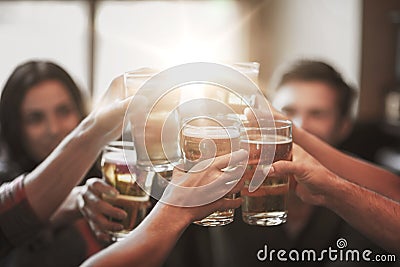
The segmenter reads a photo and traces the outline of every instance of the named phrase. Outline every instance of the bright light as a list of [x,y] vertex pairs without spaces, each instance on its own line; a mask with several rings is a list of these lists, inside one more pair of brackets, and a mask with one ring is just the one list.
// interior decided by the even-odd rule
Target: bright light
[[[244,13],[239,1],[151,1],[115,2],[109,3],[105,0],[99,7],[99,15],[97,21],[98,36],[99,40],[97,49],[98,61],[96,88],[106,88],[110,80],[115,76],[125,71],[145,67],[150,67],[160,69],[183,63],[201,61],[225,63],[249,61],[249,43],[250,25],[249,21],[254,12],[252,11]],[[259,7],[254,7],[255,11]]]

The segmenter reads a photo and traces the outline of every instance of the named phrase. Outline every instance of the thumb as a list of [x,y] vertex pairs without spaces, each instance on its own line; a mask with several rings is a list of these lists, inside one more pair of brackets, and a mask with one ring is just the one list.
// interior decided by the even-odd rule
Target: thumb
[[117,121],[123,122],[123,117],[127,111],[130,104],[132,100],[132,97],[129,97],[122,100],[117,100],[109,105],[108,108],[109,115],[106,117],[115,123],[114,119]]
[[278,161],[272,164],[269,170],[268,175],[268,176],[291,175],[297,175],[301,172],[298,166],[295,162],[283,160],[279,161]]

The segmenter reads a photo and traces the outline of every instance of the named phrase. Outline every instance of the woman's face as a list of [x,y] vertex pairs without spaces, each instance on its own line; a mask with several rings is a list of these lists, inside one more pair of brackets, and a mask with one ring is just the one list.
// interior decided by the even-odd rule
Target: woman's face
[[68,133],[76,127],[80,121],[80,115],[77,107],[65,86],[61,82],[54,80],[50,80],[42,82],[28,90],[22,102],[21,110],[22,118],[21,126],[24,146],[29,154],[35,161],[40,162],[46,158]]

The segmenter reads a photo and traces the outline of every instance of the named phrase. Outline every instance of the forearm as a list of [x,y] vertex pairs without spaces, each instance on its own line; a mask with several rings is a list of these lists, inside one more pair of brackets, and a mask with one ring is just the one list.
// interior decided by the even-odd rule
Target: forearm
[[183,213],[179,211],[180,208],[165,205],[159,202],[152,211],[140,225],[124,240],[114,244],[106,249],[98,253],[83,264],[83,266],[144,266],[149,267],[162,265],[174,245],[191,221],[187,212]]
[[383,196],[345,180],[338,178],[333,183],[329,183],[325,189],[325,206],[332,210],[365,235],[378,244],[387,249],[395,252],[399,252],[400,236],[397,234],[400,227],[400,204]]
[[311,134],[303,130],[293,126],[293,140],[319,161],[323,165],[327,168],[341,177],[379,193],[395,200],[400,200],[400,178],[396,175],[383,169],[361,160],[356,159],[341,152],[327,144]]
[[[221,192],[226,195],[226,185],[235,182],[235,186],[229,188],[231,193],[237,193],[243,188],[244,182],[244,178],[237,182],[237,171],[242,173],[243,169],[239,166],[236,171],[222,173],[221,169],[238,164],[248,157],[248,153],[244,150],[240,150],[228,155],[224,155],[216,158],[211,165],[205,168],[202,162],[193,167],[192,171],[185,173],[178,168],[174,170],[171,184],[166,189],[161,199],[146,218],[128,237],[100,252],[83,264],[83,266],[144,266],[149,267],[162,265],[167,256],[183,232],[191,222],[204,218],[216,210],[223,210],[240,207],[241,199],[230,199],[220,198],[210,203],[206,204],[202,203],[206,199],[198,199],[194,206],[192,201],[190,206],[179,206],[178,203],[184,203],[183,199],[192,198],[194,191],[205,185],[213,184],[213,189],[207,193]],[[176,206],[168,205],[162,203],[175,203]],[[202,167],[202,171],[197,171]],[[219,183],[215,183],[218,178]]]
[[28,199],[34,211],[42,221],[48,220],[88,170],[97,157],[102,146],[102,137],[95,132],[90,121],[84,121],[72,132],[65,138],[62,142],[35,170],[28,174],[25,180],[25,188]]

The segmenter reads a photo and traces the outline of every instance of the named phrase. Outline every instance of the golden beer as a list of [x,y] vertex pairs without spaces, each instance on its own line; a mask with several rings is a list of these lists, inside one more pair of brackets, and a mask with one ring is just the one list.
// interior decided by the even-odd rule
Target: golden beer
[[183,153],[186,162],[197,162],[206,159],[219,156],[230,153],[239,149],[240,140],[239,139],[239,131],[235,129],[206,128],[192,128],[188,127],[184,129],[182,141]]
[[122,151],[113,150],[108,151],[104,150],[102,158],[102,170],[103,176],[106,182],[118,190],[119,194],[117,197],[113,197],[103,194],[103,199],[114,206],[123,209],[128,215],[124,220],[119,220],[112,218],[108,218],[112,221],[122,224],[124,228],[123,230],[116,232],[111,232],[112,239],[116,241],[123,238],[133,230],[144,218],[147,215],[150,204],[149,196],[139,185],[137,182],[147,178],[142,176],[147,174],[139,170],[135,165],[136,161],[126,162],[130,159],[135,158],[133,155],[134,151],[126,151],[124,155],[123,149]]
[[[207,159],[216,157],[230,153],[239,149],[240,145],[240,134],[238,125],[236,120],[229,120],[229,125],[226,119],[218,121],[218,118],[216,121],[206,118],[199,119],[196,119],[184,126],[182,131],[180,144],[184,158],[185,168],[189,169],[200,161]],[[230,209],[222,211],[217,211],[200,221],[194,223],[205,226],[217,226],[229,224],[233,221],[234,209]],[[234,195],[226,195],[227,198],[234,198]]]
[[[292,160],[292,140],[291,136],[278,135],[264,135],[260,132],[250,131],[241,141],[241,148],[245,149],[249,151],[249,160],[244,173],[245,185],[241,191],[241,195],[243,199],[242,210],[242,219],[247,223],[253,225],[260,225],[264,226],[277,225],[286,222],[287,214],[287,202],[289,187],[289,176],[273,177],[266,178],[260,187],[255,191],[250,193],[248,189],[250,181],[255,177],[259,177],[263,178],[266,176],[262,170],[272,163],[281,160]],[[275,149],[275,153],[272,161],[266,157],[261,158],[261,152]]]

